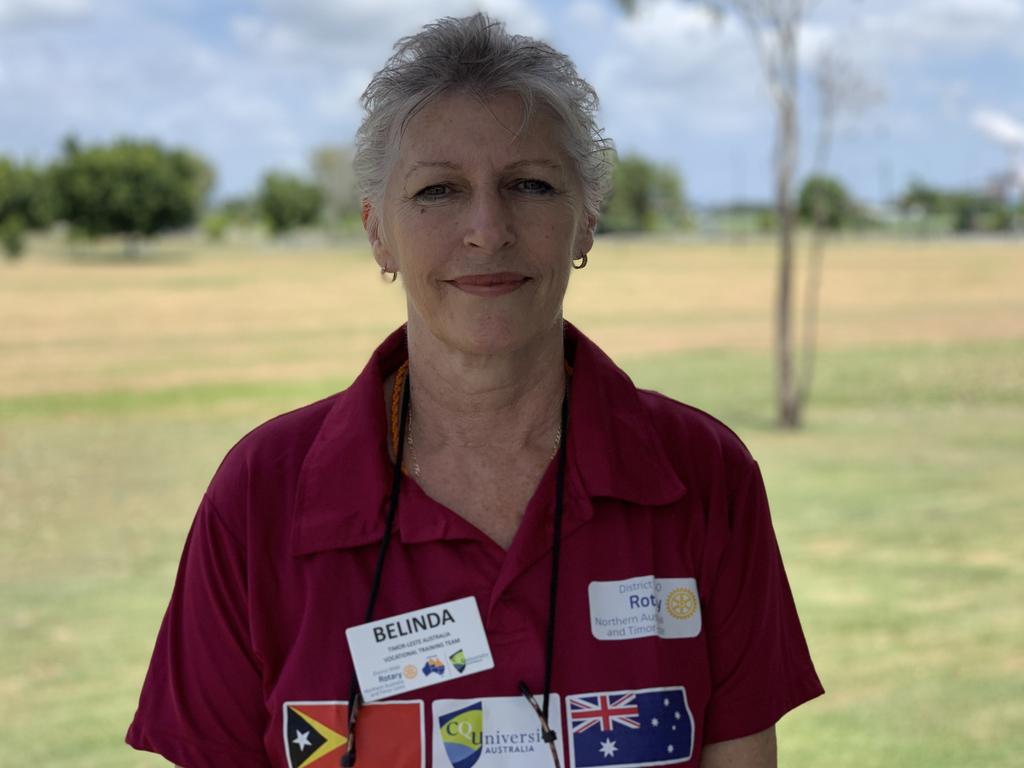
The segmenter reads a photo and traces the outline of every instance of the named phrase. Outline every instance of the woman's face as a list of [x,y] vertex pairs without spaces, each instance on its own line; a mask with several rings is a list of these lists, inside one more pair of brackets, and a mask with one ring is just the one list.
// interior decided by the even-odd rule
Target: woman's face
[[432,101],[409,121],[381,208],[369,216],[368,233],[378,264],[401,273],[406,290],[410,326],[427,331],[448,347],[471,354],[496,354],[521,349],[558,327],[572,259],[591,248],[593,222],[584,214],[579,183],[557,139],[557,124],[544,109],[537,108],[521,133],[523,108],[518,95],[502,95],[483,102],[469,95],[454,94]]

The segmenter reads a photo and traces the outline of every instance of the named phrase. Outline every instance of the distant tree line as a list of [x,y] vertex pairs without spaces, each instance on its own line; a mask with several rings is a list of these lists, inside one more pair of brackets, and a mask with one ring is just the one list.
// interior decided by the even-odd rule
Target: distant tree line
[[10,257],[19,256],[23,250],[25,233],[30,230],[44,229],[52,224],[57,214],[57,204],[52,175],[48,170],[37,168],[31,164],[19,165],[6,158],[0,157],[0,245]]
[[[220,239],[230,227],[262,227],[275,237],[307,225],[350,234],[360,229],[360,201],[353,174],[351,149],[345,146],[321,147],[312,154],[310,176],[274,171],[265,174],[253,195],[208,205],[215,176],[211,163],[188,149],[166,147],[156,142],[125,139],[102,145],[84,146],[74,139],[66,139],[59,156],[46,167],[0,157],[0,247],[12,258],[23,252],[26,234],[64,221],[73,233],[89,237],[111,235],[124,237],[126,253],[134,256],[142,239],[199,224],[211,239]],[[613,188],[602,209],[600,232],[639,232],[677,230],[691,223],[683,180],[676,169],[631,153],[613,159]],[[944,232],[1005,231],[1024,223],[1024,210],[1015,209],[1004,194],[943,190],[915,181],[895,203],[906,219]],[[830,231],[877,226],[872,213],[857,203],[839,179],[813,175],[801,186],[796,209],[802,223],[815,229]],[[754,222],[754,229],[768,232],[778,224],[773,206],[727,206],[715,215]]]
[[637,232],[678,229],[687,223],[687,212],[682,179],[678,172],[671,166],[657,164],[636,154],[627,154],[614,160],[611,192],[605,203],[599,223],[599,232]]
[[[892,202],[890,211],[898,214],[906,229],[938,233],[1007,232],[1024,225],[1024,202],[1015,204],[1007,195],[987,190],[944,190],[918,182],[912,182],[904,193]],[[798,194],[796,208],[800,224],[829,231],[877,229],[892,225],[879,217],[883,212],[866,207],[856,200],[840,180],[829,176],[810,176],[803,183]],[[763,232],[773,231],[777,224],[773,208],[770,204],[740,203],[715,208],[715,214],[721,217],[749,222],[747,229]]]
[[913,219],[925,220],[930,217],[945,219],[954,232],[1005,232],[1024,222],[1024,205],[1014,205],[1007,195],[995,193],[984,194],[963,190],[944,190],[919,182],[913,182],[897,202],[900,210]]
[[135,254],[139,239],[193,224],[203,207],[214,180],[213,168],[198,155],[183,149],[169,149],[151,141],[121,140],[108,145],[83,146],[73,139],[66,139],[60,156],[47,167],[41,168],[0,158],[0,244],[9,256],[20,255],[27,231],[47,228],[56,221],[65,221],[74,232],[85,236],[124,235],[128,254]]
[[159,142],[124,139],[105,145],[84,146],[71,137],[64,142],[61,154],[45,168],[0,157],[0,246],[10,258],[22,254],[27,232],[45,229],[58,221],[65,222],[73,234],[88,237],[110,235],[123,237],[127,256],[137,255],[140,241],[157,234],[192,227],[206,211],[203,227],[212,237],[220,236],[230,223],[263,223],[275,235],[319,220],[326,196],[318,185],[294,175],[276,172],[266,174],[254,198],[231,201],[210,210],[208,200],[215,178],[212,164],[188,149],[163,147]]
[[[360,227],[360,201],[353,174],[351,149],[345,146],[321,147],[312,154],[310,177],[275,170],[265,174],[253,195],[209,205],[209,195],[216,177],[211,163],[188,149],[166,147],[155,141],[124,139],[107,144],[84,145],[74,138],[67,138],[57,159],[44,167],[0,157],[0,245],[10,257],[22,253],[27,232],[45,229],[58,221],[65,222],[73,234],[86,237],[117,236],[124,238],[126,255],[136,255],[142,239],[199,224],[210,239],[221,239],[232,226],[263,226],[276,237],[299,227],[317,225],[331,230],[352,231]],[[682,180],[677,171],[634,154],[614,160],[614,188],[604,207],[601,231],[636,232],[679,228],[688,221]]]

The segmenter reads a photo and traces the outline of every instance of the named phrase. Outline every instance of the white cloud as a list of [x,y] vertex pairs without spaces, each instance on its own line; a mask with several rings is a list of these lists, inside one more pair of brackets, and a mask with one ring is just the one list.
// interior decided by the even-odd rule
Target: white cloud
[[[213,3],[203,0],[0,0],[0,153],[44,158],[57,150],[62,136],[73,131],[87,141],[104,141],[118,135],[153,136],[170,143],[192,146],[215,162],[231,193],[250,189],[265,168],[303,168],[308,151],[319,144],[351,142],[360,117],[357,97],[398,38],[443,15],[463,15],[481,8],[508,22],[511,31],[542,37],[571,55],[602,96],[602,120],[619,144],[659,160],[679,161],[696,197],[731,194],[729,177],[751,171],[742,191],[765,189],[772,130],[770,100],[746,29],[731,16],[716,24],[697,4],[676,0],[647,0],[633,18],[622,15],[610,0],[572,0],[561,5],[540,0],[253,0]],[[984,163],[983,149],[1000,156],[997,146],[971,125],[995,125],[973,111],[994,104],[1019,125],[1024,112],[1019,79],[1005,63],[1010,56],[1024,56],[1024,0],[866,0],[823,4],[802,29],[801,61],[806,67],[821,50],[840,50],[891,95],[878,117],[885,136],[863,155],[864,168],[876,167],[884,150],[897,166],[953,175]],[[804,135],[811,141],[814,120],[804,122]]]
[[373,74],[369,69],[352,69],[339,73],[338,77],[314,90],[310,98],[311,103],[317,114],[323,117],[340,121],[351,121],[358,110],[358,100]]
[[609,15],[607,7],[597,0],[576,0],[571,3],[566,12],[567,18],[573,23],[592,29],[608,22]]
[[956,78],[950,81],[940,84],[937,89],[938,102],[942,115],[947,119],[960,119],[965,111],[971,98],[972,89],[970,84],[965,78]]
[[883,60],[935,54],[945,55],[975,51],[987,46],[1005,46],[1008,51],[1023,52],[1019,41],[1024,38],[1024,4],[1018,0],[908,0],[865,15],[857,24],[863,32],[855,37],[864,50]]
[[92,4],[90,0],[0,0],[0,27],[5,26],[13,27],[34,24],[46,24],[57,22],[77,21],[88,17],[92,11]]
[[746,31],[733,18],[715,22],[704,10],[688,5],[664,0],[642,5],[635,16],[619,19],[614,26],[611,41],[595,68],[594,83],[603,100],[610,127],[619,135],[632,134],[643,141],[665,145],[682,125],[707,133],[739,130],[749,125],[751,113],[760,114],[765,104],[762,73],[750,46]]
[[386,3],[368,3],[362,0],[263,0],[260,10],[240,14],[231,20],[231,29],[237,40],[253,51],[264,51],[279,56],[306,59],[311,58],[365,68],[367,62],[383,63],[395,41],[418,30],[425,24],[444,16],[460,16],[483,10],[506,22],[512,32],[541,37],[548,31],[545,17],[527,0],[448,0],[392,0]]
[[801,30],[799,58],[802,66],[811,66],[824,54],[835,50],[840,33],[830,24],[811,20],[805,23]]
[[[6,34],[0,49],[7,77],[0,84],[0,121],[4,126],[0,151],[43,160],[58,151],[62,136],[73,132],[87,142],[106,141],[123,136],[155,138],[167,143],[192,147],[215,162],[232,192],[251,185],[266,166],[300,166],[311,143],[307,114],[292,112],[280,95],[277,70],[227,48],[212,47],[190,30],[143,14],[136,16],[123,8],[113,12],[108,9],[92,24],[71,30],[52,26],[26,34]],[[5,110],[3,104],[18,104],[17,110]]]
[[1002,144],[1024,148],[1024,122],[1019,121],[1005,113],[993,110],[979,109],[972,114],[972,124],[988,137]]
[[711,35],[716,32],[732,33],[735,26],[730,20],[717,24],[707,12],[694,6],[677,3],[672,0],[661,0],[640,5],[637,13],[625,20],[621,27],[622,37],[639,48],[646,46],[663,51],[674,50],[677,55],[684,58],[699,56],[718,43]]
[[506,23],[511,32],[538,38],[545,38],[549,33],[549,27],[545,16],[528,0],[477,0],[476,3],[467,4],[467,9],[461,13],[471,13],[477,10],[476,5],[482,11]]

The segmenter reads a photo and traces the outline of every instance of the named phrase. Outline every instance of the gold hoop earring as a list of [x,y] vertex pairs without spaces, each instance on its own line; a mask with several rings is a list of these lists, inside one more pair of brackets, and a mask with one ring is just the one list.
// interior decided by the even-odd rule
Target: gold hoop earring
[[[380,270],[381,278],[384,282],[393,283],[397,280],[398,271],[391,271],[386,268],[382,266]],[[386,277],[390,274],[390,278]]]
[[[580,256],[573,259],[572,267],[577,270],[582,269],[586,267],[588,262],[588,254],[585,252],[580,254]],[[579,260],[579,263],[576,261]]]

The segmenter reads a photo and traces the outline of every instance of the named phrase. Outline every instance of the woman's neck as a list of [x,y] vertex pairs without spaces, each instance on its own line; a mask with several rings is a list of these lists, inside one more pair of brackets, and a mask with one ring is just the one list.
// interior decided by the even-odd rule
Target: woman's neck
[[554,326],[550,332],[526,347],[498,355],[471,354],[452,348],[429,332],[410,323],[408,331],[412,411],[417,454],[441,451],[480,451],[491,454],[550,445],[559,424],[561,404],[565,387],[564,346],[561,324]]

